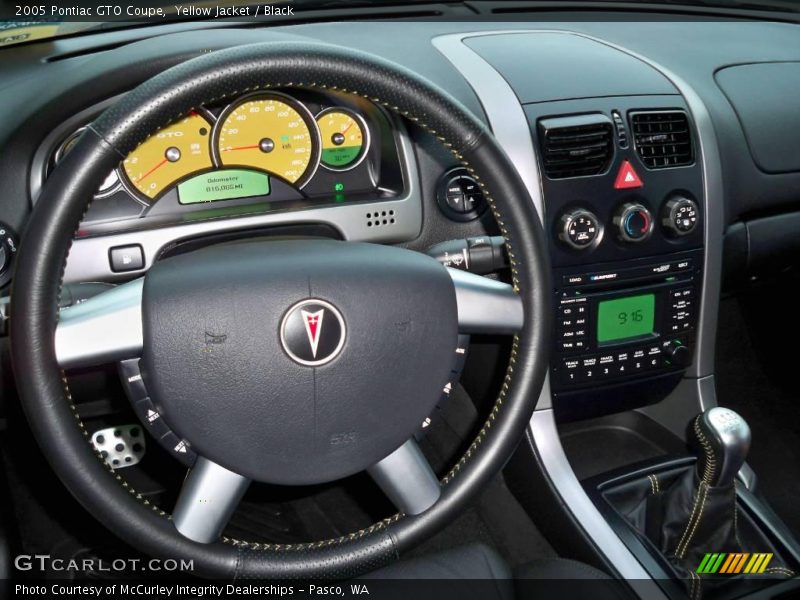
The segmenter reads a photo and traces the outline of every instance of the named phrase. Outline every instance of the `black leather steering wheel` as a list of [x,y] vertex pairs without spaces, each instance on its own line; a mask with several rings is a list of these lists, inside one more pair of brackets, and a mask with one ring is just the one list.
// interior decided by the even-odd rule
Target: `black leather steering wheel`
[[[70,492],[110,530],[150,556],[193,558],[196,573],[217,578],[352,577],[386,564],[448,523],[503,466],[521,439],[543,385],[547,364],[550,288],[543,231],[534,206],[512,164],[486,127],[446,92],[404,68],[369,55],[320,43],[255,44],[206,54],[176,66],[137,87],[95,121],[50,177],[32,214],[18,258],[12,297],[11,340],[14,366],[24,410],[42,450]],[[444,268],[432,259],[405,249],[344,242],[253,242],[211,247],[156,263],[145,276],[59,313],[57,303],[68,249],[99,181],[147,136],[198,107],[246,92],[275,89],[333,90],[363,96],[423,128],[438,139],[478,181],[505,239],[514,286]],[[94,451],[72,401],[63,368],[112,361],[141,356],[145,384],[177,431],[188,438],[202,457],[186,479],[174,516],[148,502]],[[343,538],[293,545],[250,543],[217,536],[250,480],[289,484],[320,482],[351,474],[366,468],[402,510],[396,515]],[[458,332],[514,334],[511,358],[500,394],[479,434],[450,472],[438,483],[413,442],[413,433],[438,399]],[[296,334],[310,313],[324,310],[329,333],[328,364],[303,364],[290,356],[285,338]],[[229,341],[224,353],[206,351],[197,337],[210,328],[222,331]],[[392,336],[374,334],[380,323],[394,327]],[[234,427],[243,433],[235,444],[229,436]],[[281,434],[290,451],[274,442]],[[375,368],[362,368],[371,355]],[[271,435],[258,437],[260,425]],[[282,385],[289,378],[297,387]]]

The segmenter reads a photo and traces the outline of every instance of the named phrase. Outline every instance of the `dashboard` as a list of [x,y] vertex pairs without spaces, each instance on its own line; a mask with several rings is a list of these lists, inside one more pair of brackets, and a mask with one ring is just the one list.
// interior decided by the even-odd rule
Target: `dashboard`
[[[549,234],[556,330],[550,384],[556,401],[580,415],[620,409],[618,390],[625,388],[634,406],[663,398],[683,375],[702,377],[712,373],[716,305],[724,269],[758,263],[759,256],[774,254],[776,216],[787,233],[800,223],[800,168],[786,155],[797,149],[796,118],[784,102],[787,86],[800,88],[798,29],[789,23],[654,17],[631,26],[598,13],[597,22],[569,23],[552,14],[535,23],[375,22],[354,40],[332,22],[260,29],[200,23],[180,28],[156,27],[164,43],[150,43],[147,27],[17,48],[18,61],[0,68],[8,87],[0,105],[17,119],[0,123],[0,175],[5,183],[7,199],[0,222],[24,236],[25,218],[47,177],[92,119],[128,90],[154,74],[199,53],[250,42],[311,40],[352,46],[394,60],[434,81],[490,126],[518,168]],[[69,253],[65,281],[119,282],[141,274],[155,261],[185,244],[243,234],[323,235],[348,240],[401,244],[423,251],[449,240],[461,240],[447,255],[450,266],[467,269],[481,250],[471,241],[499,233],[485,213],[463,207],[474,200],[468,182],[432,136],[369,101],[343,93],[315,92],[290,87],[200,107],[159,130],[128,155],[100,186]],[[745,64],[748,77],[758,76],[769,113],[758,112],[736,66]],[[608,399],[597,401],[597,385],[608,390]],[[587,307],[581,316],[569,311],[576,303]]]
[[[453,4],[415,5],[407,21],[376,18],[355,35],[339,21],[246,27],[241,23],[189,23],[125,29],[2,50],[15,58],[1,63],[0,128],[0,288],[6,294],[13,279],[13,256],[48,177],[93,119],[131,89],[168,68],[206,52],[254,42],[321,42],[350,47],[394,61],[437,84],[489,127],[509,157],[536,208],[548,241],[549,280],[537,282],[550,292],[552,335],[548,377],[529,424],[540,465],[570,510],[623,576],[640,580],[647,576],[590,502],[562,451],[558,428],[563,424],[637,409],[680,437],[696,411],[715,405],[715,349],[720,296],[727,280],[784,272],[800,264],[800,116],[800,26],[794,23],[679,12],[604,12],[510,7],[476,23]],[[69,252],[64,275],[65,283],[111,285],[137,278],[161,258],[212,243],[254,236],[316,237],[399,245],[431,254],[449,267],[508,279],[502,240],[471,180],[432,134],[370,101],[344,93],[287,87],[202,106],[157,130],[101,182]],[[469,375],[476,390],[490,389],[491,370],[509,350],[496,339],[458,339],[464,352],[451,376],[457,382],[465,360],[482,361]],[[163,448],[186,464],[186,443],[170,430]],[[123,379],[134,383],[141,378],[122,365]],[[545,487],[529,468],[536,495]],[[81,291],[67,285],[72,301],[79,302]]]

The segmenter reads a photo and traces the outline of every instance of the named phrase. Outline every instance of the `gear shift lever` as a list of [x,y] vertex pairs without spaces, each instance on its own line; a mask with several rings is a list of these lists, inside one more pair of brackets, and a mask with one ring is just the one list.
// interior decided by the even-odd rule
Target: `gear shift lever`
[[697,466],[697,477],[710,486],[719,487],[726,487],[732,484],[736,475],[746,459],[751,440],[750,428],[744,419],[734,411],[721,407],[716,407],[698,415],[689,428],[688,437],[690,442],[699,452]]

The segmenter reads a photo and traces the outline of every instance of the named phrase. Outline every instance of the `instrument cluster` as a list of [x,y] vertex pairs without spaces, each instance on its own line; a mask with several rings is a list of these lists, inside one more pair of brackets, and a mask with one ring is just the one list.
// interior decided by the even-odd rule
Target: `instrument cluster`
[[[119,166],[101,183],[79,234],[88,235],[142,226],[139,219],[181,220],[209,210],[216,217],[225,212],[236,214],[281,210],[298,210],[311,206],[391,199],[401,194],[403,185],[395,128],[383,111],[365,100],[344,95],[291,91],[269,91],[246,94],[225,105],[203,106],[152,134],[120,162]],[[58,144],[45,169],[51,169],[69,152],[86,126],[71,130]]]

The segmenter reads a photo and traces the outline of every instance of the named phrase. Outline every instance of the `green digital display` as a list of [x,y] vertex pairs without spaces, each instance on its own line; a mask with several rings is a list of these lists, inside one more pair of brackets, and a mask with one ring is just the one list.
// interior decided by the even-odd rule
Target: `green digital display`
[[270,195],[270,185],[269,176],[265,173],[241,169],[225,169],[204,173],[191,178],[178,185],[178,199],[181,204],[191,204],[250,197]]
[[602,301],[598,305],[597,328],[597,343],[613,342],[653,334],[655,313],[655,294],[645,294],[641,295]]

